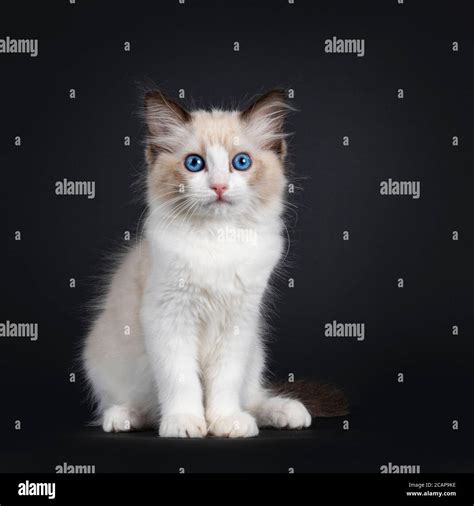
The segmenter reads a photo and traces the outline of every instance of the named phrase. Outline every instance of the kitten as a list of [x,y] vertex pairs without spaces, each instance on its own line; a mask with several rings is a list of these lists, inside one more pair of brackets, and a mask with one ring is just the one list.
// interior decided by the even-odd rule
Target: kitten
[[296,429],[311,426],[311,416],[302,403],[284,395],[273,394],[264,384],[265,349],[262,339],[262,301],[272,272],[280,260],[284,246],[282,215],[286,182],[284,167],[286,149],[284,119],[289,109],[284,92],[276,90],[266,93],[244,111],[200,110],[189,112],[158,91],[146,93],[145,116],[148,132],[146,152],[148,213],[144,238],[126,255],[111,279],[102,309],[87,338],[83,354],[85,370],[98,404],[98,412],[104,432],[137,430],[159,423],[159,435],[165,437],[202,437],[207,434],[224,437],[255,437],[262,426]]

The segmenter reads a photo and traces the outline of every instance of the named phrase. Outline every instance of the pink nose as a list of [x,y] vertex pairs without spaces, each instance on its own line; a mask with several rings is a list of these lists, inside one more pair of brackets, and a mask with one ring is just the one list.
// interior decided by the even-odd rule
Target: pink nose
[[212,191],[213,189],[217,195],[218,199],[221,200],[224,193],[227,189],[228,189],[226,185],[222,184],[213,184],[211,187]]

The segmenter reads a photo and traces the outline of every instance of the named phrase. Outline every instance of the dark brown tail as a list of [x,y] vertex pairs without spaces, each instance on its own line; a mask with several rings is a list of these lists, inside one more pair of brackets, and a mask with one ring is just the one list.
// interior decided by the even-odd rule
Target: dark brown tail
[[333,417],[347,415],[349,412],[349,405],[348,400],[343,391],[334,385],[301,380],[292,382],[278,383],[275,387],[276,392],[280,394],[286,394],[301,400],[313,417]]

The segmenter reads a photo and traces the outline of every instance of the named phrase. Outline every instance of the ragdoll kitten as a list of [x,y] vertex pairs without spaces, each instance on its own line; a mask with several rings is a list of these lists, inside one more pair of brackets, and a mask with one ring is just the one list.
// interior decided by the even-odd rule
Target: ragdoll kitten
[[98,405],[98,412],[104,432],[137,430],[159,423],[159,435],[165,437],[202,437],[208,434],[224,437],[253,437],[264,426],[298,429],[311,425],[311,416],[303,404],[297,400],[273,393],[265,387],[263,376],[265,353],[262,337],[262,300],[270,277],[283,252],[282,215],[285,188],[284,160],[286,152],[284,117],[289,108],[283,91],[270,91],[244,111],[202,110],[188,112],[175,102],[156,91],[147,93],[145,100],[145,117],[148,130],[146,157],[148,165],[147,188],[149,212],[145,228],[145,237],[125,256],[112,277],[100,313],[87,338],[83,355],[85,369]]

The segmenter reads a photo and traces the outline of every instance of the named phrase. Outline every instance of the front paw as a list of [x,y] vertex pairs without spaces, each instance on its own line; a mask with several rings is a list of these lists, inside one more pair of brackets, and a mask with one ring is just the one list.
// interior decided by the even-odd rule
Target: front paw
[[256,421],[251,415],[245,412],[239,412],[228,416],[218,416],[210,420],[209,433],[215,436],[232,438],[245,437],[253,437],[258,435],[258,429]]
[[201,438],[207,435],[207,427],[204,418],[189,414],[177,414],[173,415],[166,415],[162,417],[159,429],[159,435],[162,437],[189,438]]

